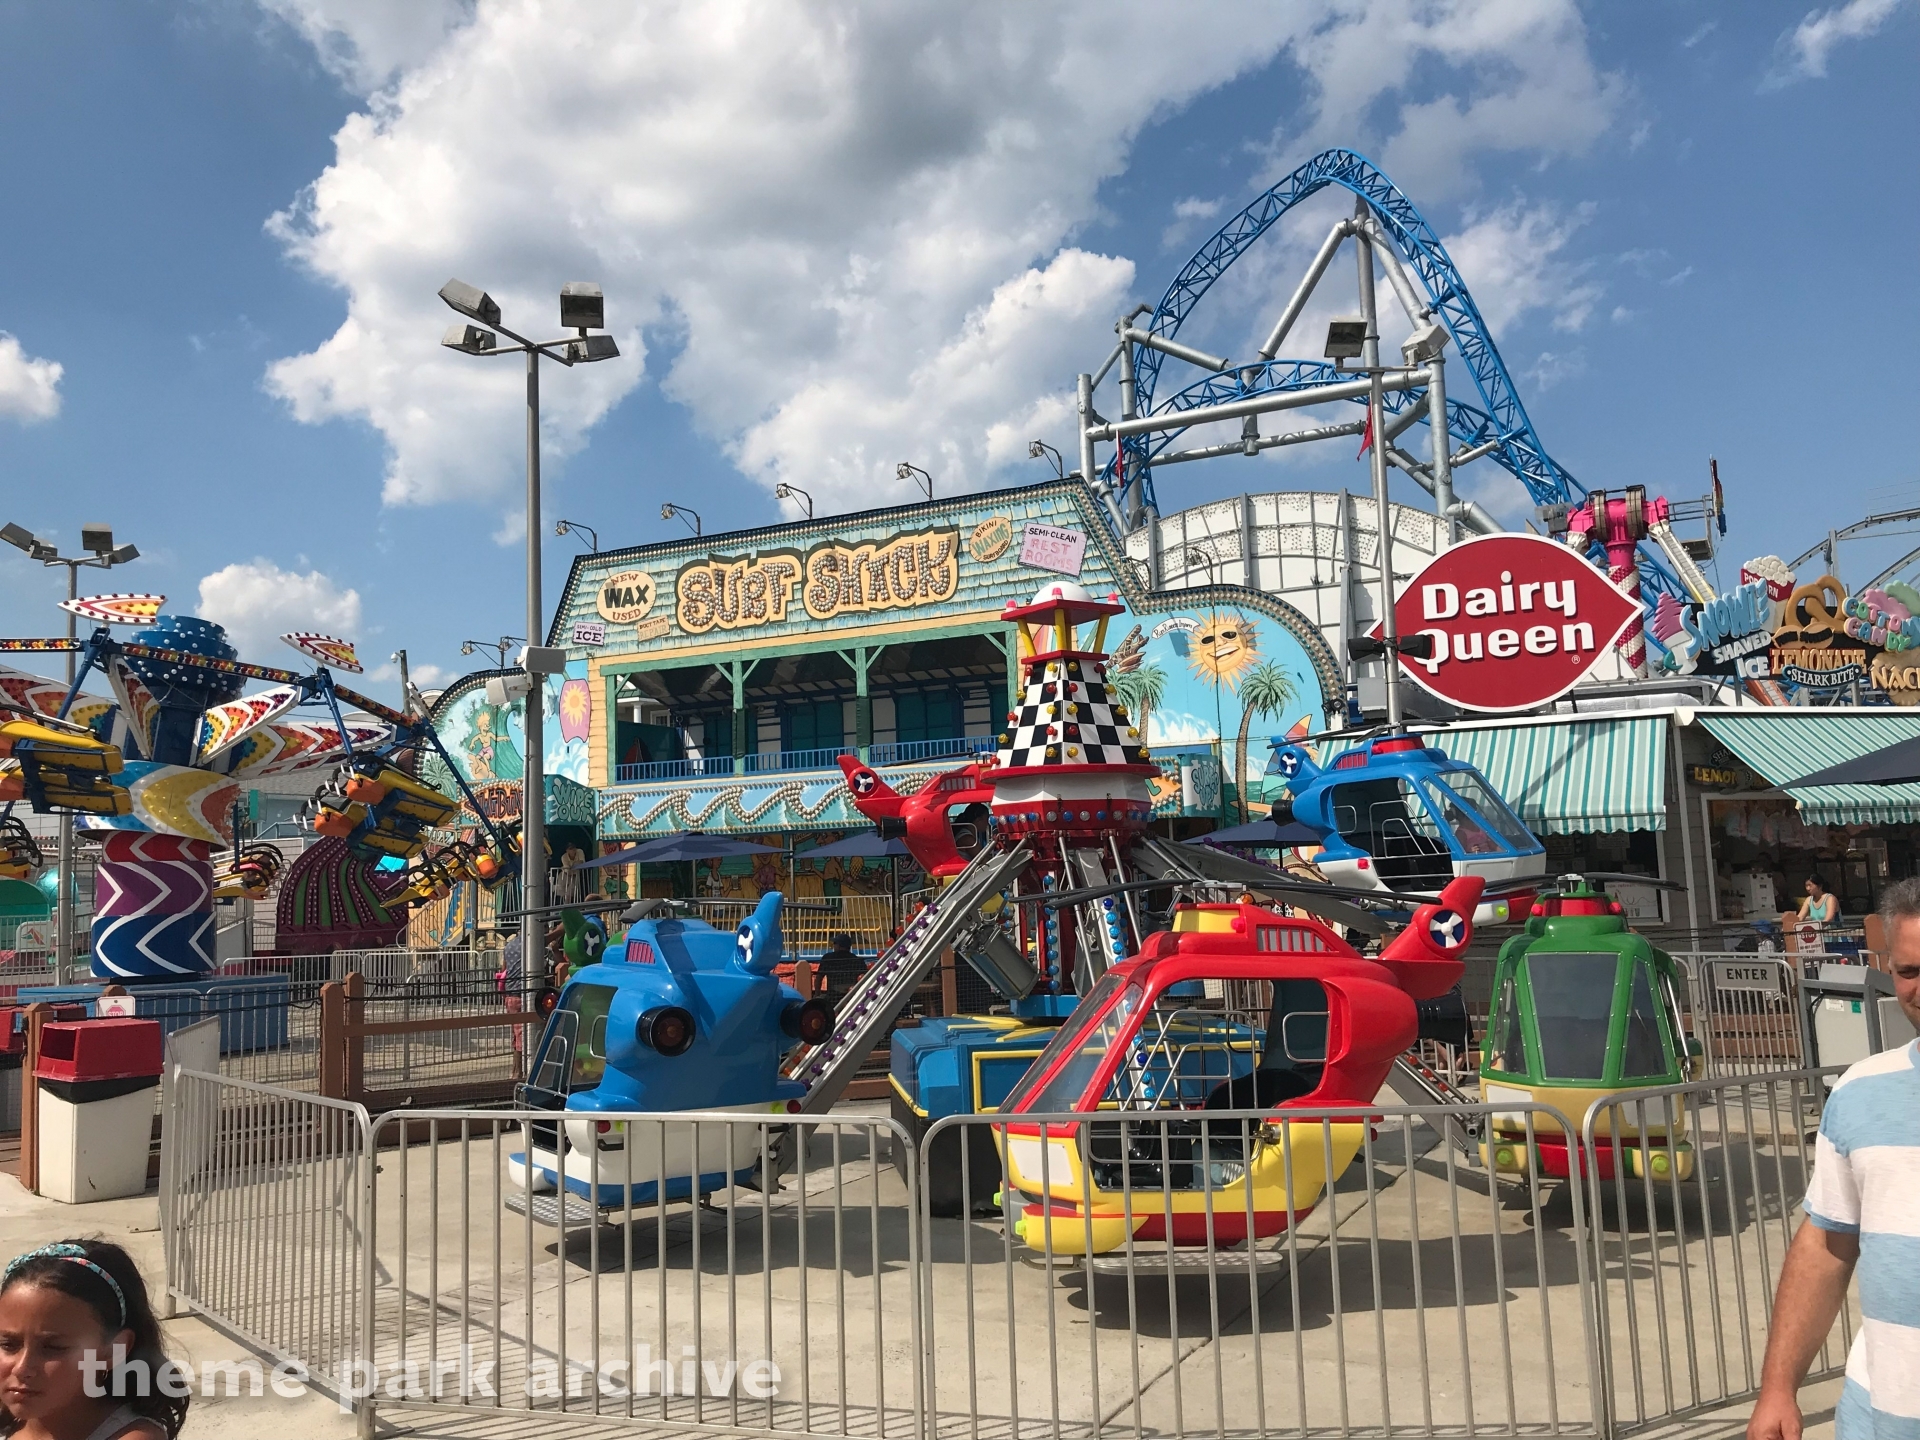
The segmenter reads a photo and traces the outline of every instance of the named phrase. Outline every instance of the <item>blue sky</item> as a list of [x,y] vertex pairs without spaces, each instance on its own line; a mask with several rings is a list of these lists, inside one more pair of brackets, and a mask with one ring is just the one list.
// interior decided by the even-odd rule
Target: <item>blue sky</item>
[[[1346,144],[1378,159],[1448,240],[1550,452],[1587,485],[1698,496],[1715,453],[1731,504],[1728,557],[1797,552],[1864,513],[1920,503],[1920,473],[1890,436],[1880,387],[1813,402],[1813,368],[1863,369],[1920,329],[1912,281],[1920,3],[1762,4],[1323,3],[1207,9],[1199,27],[1164,9],[1096,6],[1110,23],[1080,24],[1071,7],[821,7],[808,22],[784,8],[425,3],[394,9],[362,0],[37,5],[0,1],[0,194],[0,466],[7,519],[73,546],[81,521],[107,520],[145,556],[94,588],[157,590],[230,623],[255,661],[294,661],[270,636],[297,625],[348,633],[372,664],[403,645],[431,679],[462,673],[459,641],[521,633],[517,373],[439,350],[438,282],[454,274],[491,288],[530,328],[547,329],[560,280],[601,279],[622,362],[548,377],[547,514],[588,522],[609,546],[669,537],[661,501],[693,505],[713,531],[775,519],[781,478],[812,491],[822,513],[908,496],[891,469],[908,458],[954,489],[1042,478],[1024,443],[1037,433],[1071,453],[1071,375],[1098,362],[1115,314],[1159,292],[1210,228],[1321,147]],[[1332,212],[1323,205],[1242,263],[1192,333],[1249,354]],[[1344,443],[1165,473],[1166,509],[1245,489],[1366,484]],[[9,550],[0,559],[7,633],[52,633],[58,580]],[[1859,579],[1920,540],[1896,536],[1847,549],[1843,571]],[[1517,520],[1512,491],[1470,469],[1462,478]],[[577,542],[548,537],[549,602]]]

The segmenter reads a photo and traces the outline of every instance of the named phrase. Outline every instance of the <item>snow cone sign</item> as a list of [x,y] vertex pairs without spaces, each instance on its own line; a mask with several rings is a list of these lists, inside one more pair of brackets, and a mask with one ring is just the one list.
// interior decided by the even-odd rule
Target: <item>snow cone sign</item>
[[1563,545],[1528,533],[1479,537],[1440,552],[1406,584],[1395,606],[1400,636],[1430,635],[1434,647],[1430,659],[1401,656],[1402,671],[1430,693],[1466,710],[1495,712],[1523,711],[1548,703],[1568,691],[1638,621],[1638,607],[1599,571]]

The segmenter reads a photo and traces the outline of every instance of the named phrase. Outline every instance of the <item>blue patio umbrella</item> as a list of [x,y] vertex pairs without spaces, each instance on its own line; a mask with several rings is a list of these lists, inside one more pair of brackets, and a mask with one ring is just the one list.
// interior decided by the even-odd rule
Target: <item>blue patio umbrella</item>
[[1317,832],[1296,821],[1277,822],[1270,818],[1263,818],[1246,824],[1212,832],[1187,843],[1289,847],[1320,844],[1322,839]]
[[875,831],[869,830],[842,839],[835,842],[795,853],[795,860],[832,857],[877,859],[903,857],[910,853],[903,838],[883,838]]

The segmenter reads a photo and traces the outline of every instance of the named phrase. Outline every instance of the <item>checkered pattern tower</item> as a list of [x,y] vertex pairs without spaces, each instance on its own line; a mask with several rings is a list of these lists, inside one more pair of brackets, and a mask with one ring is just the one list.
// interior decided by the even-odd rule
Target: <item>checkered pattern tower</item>
[[[1085,845],[1112,839],[1124,843],[1145,826],[1152,812],[1146,778],[1157,773],[1133,719],[1109,691],[1103,640],[1109,619],[1125,608],[1117,599],[1098,600],[1076,582],[1061,580],[1044,585],[1027,606],[1009,606],[1004,617],[1018,626],[1024,685],[1019,705],[1011,712],[986,780],[994,789],[993,824],[1004,833]],[[1094,624],[1092,636],[1082,638],[1081,626]]]

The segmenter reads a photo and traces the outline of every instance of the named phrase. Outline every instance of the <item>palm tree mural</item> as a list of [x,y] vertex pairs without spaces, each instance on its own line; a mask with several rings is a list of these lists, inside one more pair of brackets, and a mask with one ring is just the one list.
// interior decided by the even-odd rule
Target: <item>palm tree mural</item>
[[1235,780],[1240,821],[1245,824],[1250,815],[1247,792],[1247,753],[1252,725],[1256,718],[1268,718],[1279,715],[1298,698],[1297,688],[1290,673],[1275,661],[1264,661],[1243,673],[1236,691],[1242,707],[1235,764]]
[[1139,664],[1138,666],[1114,677],[1110,685],[1127,707],[1139,732],[1141,745],[1150,744],[1149,719],[1152,710],[1164,695],[1168,679],[1166,671],[1157,664]]

